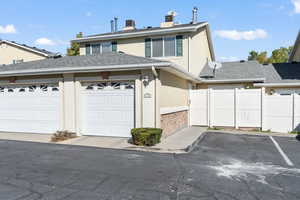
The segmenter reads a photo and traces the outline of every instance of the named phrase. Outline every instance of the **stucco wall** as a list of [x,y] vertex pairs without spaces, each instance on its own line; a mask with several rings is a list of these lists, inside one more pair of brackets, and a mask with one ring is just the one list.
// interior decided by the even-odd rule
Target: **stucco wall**
[[13,64],[13,60],[22,60],[25,62],[37,60],[45,59],[45,57],[29,51],[11,45],[9,44],[4,43],[0,44],[0,65],[5,64]]
[[[169,36],[183,35],[183,56],[177,57],[176,56],[172,57],[161,57],[159,58],[155,57],[155,59],[165,60],[170,61],[178,65],[183,68],[187,71],[189,71],[195,75],[199,75],[201,71],[207,62],[207,59],[211,60],[211,57],[209,45],[207,37],[207,33],[205,28],[201,28],[198,32],[192,34],[188,33],[184,34],[185,33],[166,35]],[[146,37],[137,37],[139,38],[121,39],[117,40],[117,50],[133,55],[144,57],[145,55],[145,45],[144,41]],[[80,43],[80,54],[85,55],[85,43]],[[98,41],[89,43],[89,44],[98,43],[102,41]],[[154,36],[157,37],[163,37],[161,36]]]
[[211,54],[208,40],[207,36],[207,32],[206,29],[203,28],[199,33],[191,35],[190,44],[191,53],[190,54],[190,72],[197,76],[199,76],[199,75],[203,68],[207,63],[208,60],[211,61]]
[[159,99],[160,104],[160,108],[169,108],[174,107],[187,106],[188,104],[188,81],[169,73],[164,71],[160,71],[160,75],[161,87],[159,93],[160,101]]

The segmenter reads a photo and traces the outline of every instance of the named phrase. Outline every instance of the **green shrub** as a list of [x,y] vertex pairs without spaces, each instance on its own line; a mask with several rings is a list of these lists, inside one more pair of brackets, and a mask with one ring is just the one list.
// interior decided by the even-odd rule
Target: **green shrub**
[[67,131],[57,131],[56,134],[55,132],[51,138],[52,143],[53,142],[57,142],[66,140],[78,137],[76,135],[76,133]]
[[160,143],[160,141],[162,134],[162,129],[152,128],[135,128],[131,130],[131,132],[133,144],[140,146],[153,146],[156,144]]

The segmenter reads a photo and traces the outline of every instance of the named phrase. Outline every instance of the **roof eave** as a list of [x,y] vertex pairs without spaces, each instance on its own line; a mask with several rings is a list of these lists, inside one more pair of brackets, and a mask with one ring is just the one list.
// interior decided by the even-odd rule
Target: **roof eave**
[[140,37],[152,35],[158,35],[172,33],[177,33],[194,32],[198,30],[199,28],[207,26],[209,24],[206,22],[204,23],[202,23],[196,26],[190,27],[174,27],[167,29],[156,30],[152,30],[140,32],[136,32],[124,33],[108,35],[101,36],[97,36],[82,38],[71,40],[71,42],[78,42],[76,43],[84,42],[88,42],[98,40],[103,40],[122,39],[127,38]]
[[299,82],[293,83],[259,83],[253,85],[256,87],[289,87],[296,86],[300,86],[300,80]]
[[228,79],[212,80],[206,80],[202,79],[202,82],[205,83],[241,83],[256,82],[264,82],[265,80],[265,78],[252,78],[248,79]]
[[170,66],[171,63],[167,62],[159,62],[157,63],[137,64],[120,65],[100,66],[96,66],[76,67],[70,67],[54,68],[27,70],[20,70],[12,72],[0,72],[0,77],[23,76],[40,75],[65,74],[68,73],[85,73],[92,72],[113,71],[126,71],[133,70],[150,69],[154,66],[155,67]]
[[168,66],[156,67],[163,70],[164,70],[177,76],[190,81],[196,83],[201,83],[202,81],[202,79],[183,69],[179,66],[173,63],[169,63],[171,64]]
[[35,53],[46,57],[49,58],[53,56],[53,54],[48,54],[32,49],[16,43],[8,41],[9,40],[1,40],[1,42],[7,43],[11,45],[16,46],[20,48],[27,49],[25,50],[33,52]]

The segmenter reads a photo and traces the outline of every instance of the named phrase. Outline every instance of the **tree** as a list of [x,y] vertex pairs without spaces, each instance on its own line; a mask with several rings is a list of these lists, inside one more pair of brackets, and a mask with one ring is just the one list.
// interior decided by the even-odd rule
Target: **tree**
[[[71,47],[67,49],[67,55],[70,56],[76,56],[80,55],[80,45],[78,43],[74,42],[72,44],[71,42]],[[76,38],[81,38],[83,37],[83,33],[81,32],[79,32],[76,36]]]
[[248,60],[250,61],[257,60],[257,58],[259,54],[257,51],[252,51],[249,53]]
[[288,62],[289,55],[290,51],[290,47],[288,48],[282,47],[278,49],[275,49],[272,53],[271,57],[269,59],[269,63],[281,63]]
[[289,48],[282,47],[278,49],[276,49],[272,51],[272,55],[269,57],[268,58],[268,54],[266,51],[262,52],[253,51],[249,52],[248,60],[256,60],[260,63],[262,64],[267,63],[281,63],[288,62],[288,59],[291,52],[293,48],[292,46],[288,47]]
[[259,53],[259,54],[257,58],[257,61],[262,64],[268,63],[268,59],[267,52],[266,51]]

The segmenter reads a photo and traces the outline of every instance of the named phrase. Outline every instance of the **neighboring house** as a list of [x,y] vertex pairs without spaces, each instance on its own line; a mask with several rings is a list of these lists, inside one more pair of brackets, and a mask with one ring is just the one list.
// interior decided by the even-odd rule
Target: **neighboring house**
[[46,50],[28,46],[24,44],[20,44],[13,41],[1,40],[0,41],[0,65],[5,65],[14,64],[31,61],[39,60],[43,59],[48,58],[58,57],[59,55],[48,51]]
[[241,61],[237,62],[231,62],[223,63],[221,68],[216,70],[214,75],[213,70],[212,70],[207,64],[201,73],[200,77],[203,83],[198,86],[198,88],[228,89],[239,88],[250,88],[265,87],[267,92],[270,94],[278,93],[279,94],[287,94],[296,93],[300,94],[300,63],[296,62],[290,63],[280,63],[264,65],[259,64],[257,61]]
[[296,62],[300,62],[300,31],[298,35],[292,51],[290,56],[289,61],[291,62],[295,61]]

